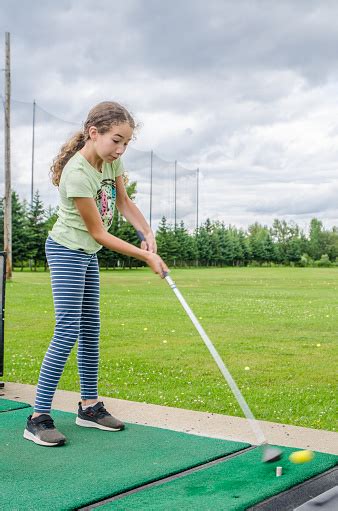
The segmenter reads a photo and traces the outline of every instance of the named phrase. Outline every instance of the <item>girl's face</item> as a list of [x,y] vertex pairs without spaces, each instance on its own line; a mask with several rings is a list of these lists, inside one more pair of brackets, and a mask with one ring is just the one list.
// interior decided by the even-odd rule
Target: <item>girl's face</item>
[[110,163],[120,157],[125,151],[129,142],[132,138],[133,130],[127,122],[117,125],[113,125],[111,129],[103,134],[98,133],[96,128],[92,131],[91,136],[97,155],[104,161]]

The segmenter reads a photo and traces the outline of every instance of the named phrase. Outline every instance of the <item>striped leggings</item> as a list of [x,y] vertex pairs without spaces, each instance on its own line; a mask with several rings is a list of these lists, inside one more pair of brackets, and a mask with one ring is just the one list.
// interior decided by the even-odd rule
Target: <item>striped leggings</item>
[[99,297],[99,274],[98,263],[96,254],[91,255],[79,250],[71,250],[55,242],[49,236],[45,243],[46,255],[50,270],[56,321],[54,335],[49,346],[42,363],[37,387],[34,410],[38,413],[50,413],[53,398],[67,360],[73,347],[78,339],[77,359],[80,381],[81,399],[98,399],[98,373],[100,322]]

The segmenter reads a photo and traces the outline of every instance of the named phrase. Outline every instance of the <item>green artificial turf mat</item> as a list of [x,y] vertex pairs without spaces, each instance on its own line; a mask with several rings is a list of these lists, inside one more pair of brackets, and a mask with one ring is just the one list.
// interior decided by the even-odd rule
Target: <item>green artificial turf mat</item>
[[[178,509],[191,510],[244,511],[249,507],[265,500],[335,466],[338,460],[338,456],[331,455],[318,452],[310,463],[299,465],[292,464],[288,459],[289,454],[296,449],[283,447],[283,459],[277,462],[261,463],[261,447],[253,450],[248,451],[212,466],[163,484],[149,488],[101,506],[104,511],[110,509],[124,511],[129,510],[166,511]],[[277,478],[275,474],[277,466],[283,466],[283,475]]]
[[55,426],[66,436],[67,442],[64,446],[54,447],[44,447],[22,438],[28,414],[32,413],[32,408],[1,415],[0,443],[1,503],[3,508],[9,511],[36,510],[42,511],[74,509],[141,485],[237,451],[250,446],[248,444],[208,438],[152,427],[128,424],[125,430],[120,432],[112,432],[80,427],[75,424],[76,414],[54,410],[51,414],[55,422]]
[[9,400],[1,398],[0,399],[0,412],[5,412],[19,409],[24,408],[31,407],[31,405],[27,403],[19,402],[13,400]]

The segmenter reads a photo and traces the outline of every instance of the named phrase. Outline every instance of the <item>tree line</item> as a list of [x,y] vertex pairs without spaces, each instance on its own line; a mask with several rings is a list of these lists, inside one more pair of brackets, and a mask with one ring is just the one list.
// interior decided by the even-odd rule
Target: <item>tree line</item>
[[[209,218],[193,232],[189,233],[182,221],[174,227],[164,216],[160,221],[156,234],[158,252],[168,265],[180,267],[203,266],[289,265],[300,266],[338,266],[338,227],[327,230],[319,219],[312,218],[307,236],[293,221],[288,223],[284,220],[275,219],[271,228],[255,222],[245,230],[218,221],[212,222]],[[17,193],[12,191],[12,253],[13,267],[22,270],[27,266],[33,270],[41,266],[47,269],[44,246],[46,238],[57,218],[57,208],[45,208],[38,191],[35,193],[32,204],[20,199]],[[145,266],[142,262],[103,248],[98,253],[100,268],[134,267]],[[137,246],[141,245],[134,228],[115,210],[113,221],[109,233]],[[3,248],[3,198],[0,202],[0,241]],[[132,182],[126,186],[129,197],[134,201],[136,193],[136,183]]]

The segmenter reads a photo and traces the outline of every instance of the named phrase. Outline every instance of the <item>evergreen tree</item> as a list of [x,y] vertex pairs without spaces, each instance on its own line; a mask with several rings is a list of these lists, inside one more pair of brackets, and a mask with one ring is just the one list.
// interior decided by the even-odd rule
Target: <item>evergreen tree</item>
[[230,227],[228,231],[229,233],[230,238],[232,242],[233,250],[233,265],[237,265],[237,266],[243,263],[244,257],[244,249],[241,242],[241,239],[239,231],[235,228]]
[[24,263],[27,261],[27,245],[29,241],[29,229],[28,222],[27,218],[25,214],[25,209],[24,205],[20,203],[19,195],[14,191],[12,193],[12,263],[13,267],[17,266],[21,266],[21,270],[23,270]]
[[242,230],[238,230],[238,236],[242,252],[242,260],[245,265],[247,265],[250,260],[251,260],[252,254],[251,254],[249,238],[246,235]]
[[197,245],[195,233],[193,233],[187,237],[186,244],[186,263],[190,266],[195,264],[197,257]]
[[209,266],[211,262],[212,257],[212,253],[211,240],[210,241],[212,230],[212,225],[209,218],[207,219],[204,225],[203,225],[198,229],[198,233],[196,238],[197,248],[197,257],[200,265]]
[[[326,231],[321,221],[315,218],[311,220],[309,235],[305,235],[296,224],[275,218],[271,229],[256,223],[250,226],[247,233],[232,226],[225,227],[223,222],[207,220],[193,233],[189,234],[182,220],[175,230],[172,225],[168,225],[167,220],[163,216],[156,232],[156,237],[159,254],[169,266],[174,265],[180,266],[189,265],[197,259],[201,265],[234,265],[247,264],[251,259],[261,263],[271,262],[290,263],[303,265],[314,264],[321,266],[329,265],[338,259],[338,226]],[[37,190],[34,196],[33,203],[29,206],[25,200],[21,203],[18,194],[13,190],[12,195],[12,248],[13,266],[23,266],[27,261],[32,260],[35,270],[38,264],[46,264],[44,247],[46,238],[57,218],[57,208],[49,207],[46,211]],[[133,245],[140,246],[140,242],[133,227],[116,208],[109,232]],[[140,261],[103,248],[98,253],[100,265],[109,268],[119,264],[125,267],[146,264]],[[0,242],[3,248],[3,199],[0,199]],[[127,194],[134,201],[136,193],[136,181],[126,185]]]
[[254,260],[260,263],[268,262],[275,260],[276,255],[272,239],[268,229],[265,225],[264,227],[257,223],[255,223],[249,227],[249,234],[250,247],[253,259]]
[[[140,242],[135,229],[128,221],[121,220],[120,224],[119,233],[119,237],[123,240],[135,246],[139,246]],[[132,257],[122,254],[118,254],[118,258],[122,263],[122,267],[127,267],[132,268],[132,266],[139,266],[139,261]]]
[[27,228],[27,236],[28,240],[27,245],[27,255],[33,260],[35,272],[39,262],[43,262],[46,268],[45,247],[45,241],[47,236],[46,219],[45,210],[38,191],[36,191],[33,198],[33,202],[27,209],[27,219],[28,223]]
[[49,206],[46,212],[46,218],[45,227],[47,231],[47,232],[51,230],[56,221],[58,217],[58,207],[52,208],[54,207]]
[[272,240],[271,236],[269,233],[267,229],[266,229],[264,233],[264,239],[263,243],[264,249],[264,261],[267,262],[275,262],[276,260],[276,254],[275,247]]
[[235,250],[234,241],[230,229],[226,229],[223,223],[222,223],[218,230],[219,239],[220,241],[221,263],[227,265],[233,265],[235,256]]
[[275,247],[276,261],[284,264],[288,264],[291,262],[299,262],[302,252],[302,243],[300,235],[301,234],[298,226],[292,222],[289,224],[284,220],[275,219],[272,227],[270,230],[271,235],[275,243]]
[[211,264],[215,266],[223,264],[222,263],[221,245],[220,241],[219,232],[216,226],[215,225],[209,236],[209,240],[211,253],[210,258]]
[[249,226],[248,231],[248,237],[250,248],[250,252],[254,261],[261,262],[264,260],[264,249],[262,245],[262,242],[260,234],[263,228],[261,225],[256,222],[256,223]]
[[286,257],[286,262],[289,263],[299,263],[301,259],[302,253],[302,246],[300,238],[293,238],[288,242],[287,246]]
[[163,216],[158,226],[158,228],[156,232],[156,240],[158,252],[165,261],[167,255],[167,251],[168,231],[167,220],[165,216]]
[[165,216],[163,216],[156,232],[156,240],[158,249],[158,253],[163,260],[169,265],[176,265],[177,254],[179,250],[178,242],[172,225],[167,225],[167,220]]
[[195,259],[195,253],[194,255],[193,245],[191,241],[192,239],[189,234],[184,225],[182,220],[179,225],[174,232],[177,246],[177,258],[176,262],[179,266],[190,265],[191,261]]

